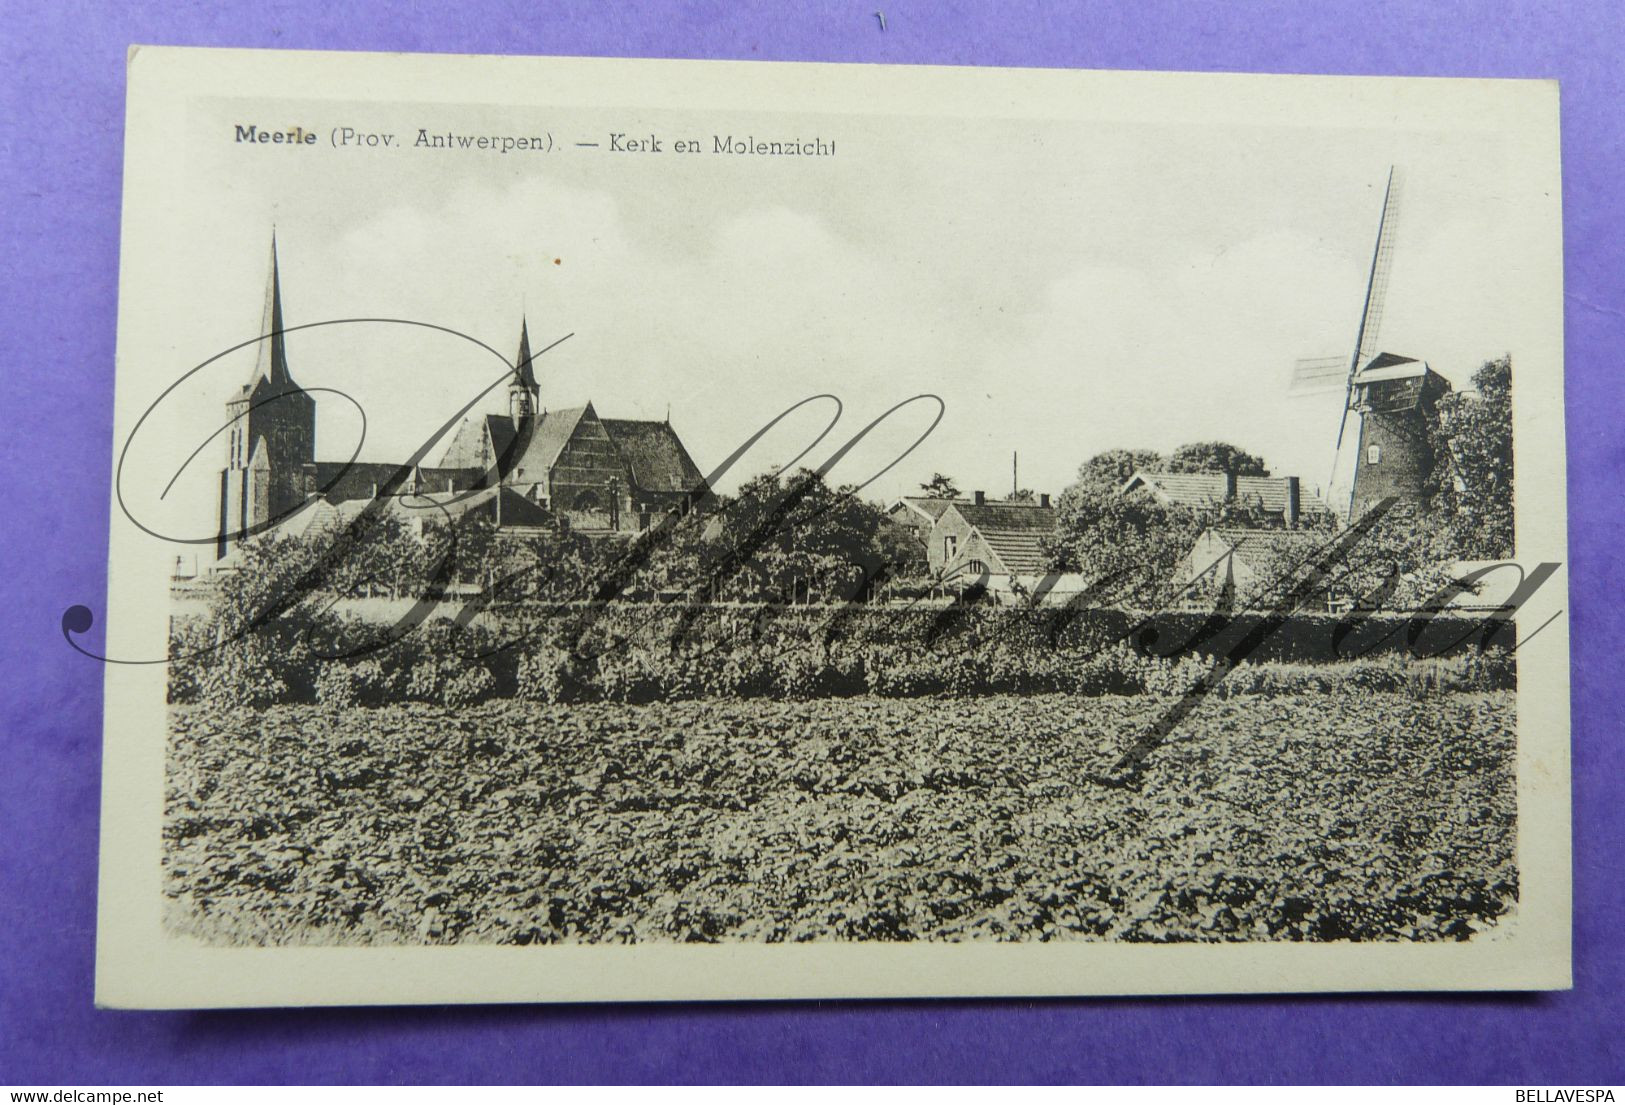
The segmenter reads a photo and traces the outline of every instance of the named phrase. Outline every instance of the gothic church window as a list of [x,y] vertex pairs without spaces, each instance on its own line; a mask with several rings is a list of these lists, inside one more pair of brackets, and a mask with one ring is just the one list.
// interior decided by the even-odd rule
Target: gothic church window
[[1368,457],[1367,455],[1368,464],[1373,465],[1379,464],[1381,459],[1381,446],[1375,444],[1368,446]]

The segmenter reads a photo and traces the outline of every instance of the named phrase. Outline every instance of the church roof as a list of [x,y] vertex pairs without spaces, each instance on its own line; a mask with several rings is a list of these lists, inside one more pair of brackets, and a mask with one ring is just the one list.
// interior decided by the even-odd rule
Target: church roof
[[[528,445],[513,471],[517,472],[521,467],[534,474],[550,472],[573,435],[582,418],[591,407],[590,402],[583,407],[563,408],[548,411],[538,417],[538,422]],[[512,434],[512,423],[509,430]]]
[[648,420],[601,419],[601,423],[631,468],[633,481],[643,490],[662,492],[688,492],[696,490],[704,483],[704,478],[668,422]]
[[[489,487],[470,491],[454,492],[427,492],[387,496],[377,502],[376,513],[406,522],[418,520],[433,522],[455,521],[470,513],[483,515],[495,522],[498,516],[498,489]],[[334,501],[314,498],[274,530],[279,536],[331,537],[352,523],[374,503],[370,496]],[[504,526],[548,526],[553,522],[547,510],[506,486],[500,489],[500,519]]]
[[[485,415],[482,429],[493,453],[490,460],[483,458],[483,444],[477,435],[459,431],[441,459],[441,469],[484,467],[501,460],[507,451],[516,447],[523,450],[508,466],[511,477],[523,482],[544,482],[586,415],[597,418],[590,402],[582,407],[554,409],[537,416],[529,441],[515,444],[516,429],[508,415]],[[623,419],[598,419],[609,438],[630,467],[632,482],[645,491],[687,493],[703,485],[704,478],[671,426],[667,422]]]

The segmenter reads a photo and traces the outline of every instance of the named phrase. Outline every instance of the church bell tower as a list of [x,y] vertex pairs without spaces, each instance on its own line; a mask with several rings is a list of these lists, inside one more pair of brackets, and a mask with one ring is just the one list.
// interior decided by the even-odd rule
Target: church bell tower
[[243,541],[292,513],[305,499],[305,466],[315,461],[315,401],[292,380],[287,364],[276,239],[273,232],[269,275],[255,366],[246,383],[228,400],[227,465],[221,472],[217,556],[223,557]]

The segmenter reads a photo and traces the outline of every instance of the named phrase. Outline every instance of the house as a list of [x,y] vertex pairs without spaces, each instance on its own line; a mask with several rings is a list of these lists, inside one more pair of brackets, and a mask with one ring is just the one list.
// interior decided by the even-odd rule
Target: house
[[1312,493],[1304,493],[1298,477],[1253,477],[1218,471],[1184,473],[1142,471],[1134,473],[1119,489],[1120,494],[1148,494],[1166,504],[1192,509],[1201,509],[1229,504],[1256,508],[1288,528],[1294,528],[1307,517],[1328,515],[1328,508]]
[[927,546],[928,561],[933,573],[948,581],[968,584],[984,576],[989,577],[989,586],[1007,588],[1012,578],[1044,575],[1049,563],[1041,542],[1054,532],[1057,515],[1046,493],[1036,502],[990,501],[978,490],[971,501],[950,501],[934,522]]

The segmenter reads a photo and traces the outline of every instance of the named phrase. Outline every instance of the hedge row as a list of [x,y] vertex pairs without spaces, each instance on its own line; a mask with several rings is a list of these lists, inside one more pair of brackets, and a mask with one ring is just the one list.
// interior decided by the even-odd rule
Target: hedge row
[[[169,697],[175,702],[379,704],[415,700],[462,708],[498,696],[548,702],[599,700],[621,702],[723,698],[809,699],[867,694],[891,697],[1058,693],[1081,695],[1185,693],[1211,672],[1214,660],[1258,622],[1219,626],[1200,617],[1168,614],[1144,623],[1116,610],[1065,620],[1052,611],[960,610],[945,620],[941,612],[854,610],[831,632],[828,612],[731,607],[707,611],[685,631],[680,610],[615,608],[590,622],[580,609],[553,608],[505,618],[501,630],[434,619],[378,648],[360,647],[388,640],[387,628],[350,618],[284,618],[246,637],[219,644],[208,622],[182,623],[175,631]],[[1405,622],[1389,623],[1386,641],[1371,622],[1354,630],[1347,640],[1378,644],[1371,656],[1331,664],[1282,663],[1276,657],[1315,641],[1329,648],[1337,619],[1296,619],[1283,625],[1285,647],[1270,637],[1212,688],[1211,694],[1280,694],[1348,687],[1376,691],[1491,689],[1515,686],[1515,667],[1502,630],[1491,636],[1486,650],[1470,639],[1442,658],[1419,659],[1390,646],[1404,640]],[[1460,622],[1449,627],[1450,640],[1465,635]]]

